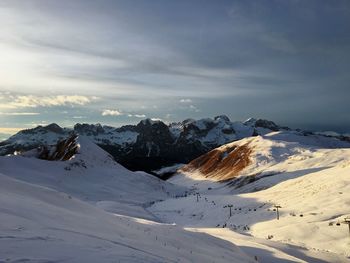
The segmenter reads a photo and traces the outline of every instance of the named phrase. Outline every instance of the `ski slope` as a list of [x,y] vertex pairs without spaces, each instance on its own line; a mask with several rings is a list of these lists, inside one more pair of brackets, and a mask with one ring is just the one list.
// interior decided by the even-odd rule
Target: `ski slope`
[[71,160],[64,162],[38,160],[29,153],[24,156],[0,157],[0,262],[144,262],[254,262],[253,257],[247,255],[230,242],[202,233],[194,233],[175,225],[155,222],[156,218],[144,209],[145,205],[170,195],[182,193],[183,189],[146,174],[130,172],[113,161],[109,155],[85,138],[80,138],[80,152]]
[[108,213],[94,206],[61,192],[23,182],[0,174],[0,262],[229,262],[254,262],[231,243],[203,234],[197,234],[186,231],[174,225],[160,224],[150,221]]
[[[200,173],[199,169],[183,174],[178,174],[168,181],[192,189],[192,194],[184,197],[170,199],[154,204],[149,210],[162,220],[166,222],[175,222],[194,231],[206,232],[245,247],[251,244],[245,251],[249,253],[257,253],[263,262],[349,262],[350,252],[350,237],[347,225],[342,223],[345,217],[350,216],[350,151],[343,142],[335,141],[317,137],[309,138],[278,133],[272,133],[267,135],[243,139],[232,144],[241,145],[248,144],[252,149],[250,164],[239,175],[229,182],[221,183]],[[280,219],[277,220],[274,205],[280,205]],[[233,145],[231,144],[218,148],[223,151]],[[228,205],[232,205],[232,214],[230,218]],[[250,177],[255,177],[251,182],[245,179]],[[245,234],[241,238],[237,233]],[[246,234],[250,236],[248,243]],[[275,255],[273,261],[270,255]]]

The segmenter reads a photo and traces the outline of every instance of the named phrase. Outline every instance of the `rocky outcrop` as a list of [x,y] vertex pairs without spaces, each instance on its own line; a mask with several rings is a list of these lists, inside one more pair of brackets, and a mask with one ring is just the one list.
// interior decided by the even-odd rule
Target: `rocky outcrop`
[[181,172],[192,172],[197,171],[201,173],[204,177],[218,182],[223,181],[230,180],[238,176],[241,171],[250,164],[250,155],[252,151],[248,144],[244,144],[246,145],[228,147],[224,148],[218,148],[211,151],[192,161],[179,170]]
[[95,124],[97,125],[91,124],[81,124],[79,123],[74,126],[74,131],[79,134],[89,136],[97,136],[97,135],[105,132],[101,124]]
[[244,122],[245,125],[250,126],[256,128],[261,128],[268,129],[272,131],[278,131],[282,129],[284,127],[281,127],[276,124],[272,121],[267,120],[263,119],[258,119],[250,118]]
[[40,159],[52,161],[65,161],[69,160],[78,152],[79,146],[76,140],[78,136],[79,135],[73,134],[68,137],[68,138],[63,140],[59,140],[56,145],[48,146],[42,146],[38,149],[39,153],[37,157]]

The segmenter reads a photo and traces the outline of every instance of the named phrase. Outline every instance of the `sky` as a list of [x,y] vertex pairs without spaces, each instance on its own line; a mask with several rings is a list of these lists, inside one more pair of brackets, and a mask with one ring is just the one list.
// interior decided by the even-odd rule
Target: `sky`
[[192,118],[212,117],[224,114],[235,120],[244,120],[251,117],[268,119],[289,127],[323,131],[333,130],[342,133],[350,133],[350,1],[302,0],[278,1],[256,0],[240,1],[178,0],[126,1],[110,0],[54,0],[0,0],[0,134],[11,134],[22,128],[29,128],[54,122],[67,127],[71,126],[78,122],[107,124],[117,126],[139,122],[142,118],[155,118],[169,122]]

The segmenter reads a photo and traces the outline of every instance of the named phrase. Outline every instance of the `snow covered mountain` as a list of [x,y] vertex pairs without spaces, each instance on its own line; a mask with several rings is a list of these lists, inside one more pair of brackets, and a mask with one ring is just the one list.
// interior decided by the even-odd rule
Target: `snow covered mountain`
[[[153,205],[149,210],[165,222],[175,222],[194,231],[209,233],[243,247],[248,246],[246,252],[255,253],[266,262],[350,262],[349,246],[350,242],[348,226],[344,223],[346,218],[350,218],[350,143],[334,138],[316,135],[308,135],[295,131],[277,131],[261,136],[247,138],[224,145],[195,160],[178,171],[180,172],[167,181],[192,189],[192,193],[184,197],[166,200]],[[277,220],[276,206],[279,206],[279,219]],[[250,235],[243,238],[238,232]]]
[[294,165],[303,166],[308,168],[312,168],[320,164],[324,166],[331,165],[338,162],[344,158],[343,152],[347,152],[350,147],[350,142],[337,139],[333,137],[327,137],[314,134],[307,134],[297,131],[279,131],[269,133],[265,135],[246,138],[241,140],[226,144],[207,153],[192,161],[180,170],[185,173],[196,174],[204,177],[209,180],[220,181],[225,181],[235,179],[231,184],[249,182],[286,171],[290,171],[294,169]]
[[[161,121],[155,121],[148,119],[142,121],[136,125],[129,125],[118,128],[108,126],[85,124],[76,124],[73,129],[62,128],[55,124],[51,124],[45,127],[39,126],[33,129],[25,130],[21,131],[7,140],[0,143],[0,155],[12,154],[16,151],[24,151],[38,147],[43,145],[54,144],[59,140],[67,138],[72,133],[78,134],[89,138],[112,155],[119,163],[131,170],[140,170],[148,172],[167,166],[178,163],[187,163],[215,148],[224,144],[254,135],[263,135],[275,131],[289,131],[290,129],[286,127],[280,127],[271,121],[263,120],[250,119],[244,122],[231,122],[227,116],[218,116],[213,119],[208,118],[199,120],[188,119],[179,123],[172,123],[167,125]],[[306,135],[310,135],[311,133],[299,131]],[[343,136],[343,140],[348,139]]]

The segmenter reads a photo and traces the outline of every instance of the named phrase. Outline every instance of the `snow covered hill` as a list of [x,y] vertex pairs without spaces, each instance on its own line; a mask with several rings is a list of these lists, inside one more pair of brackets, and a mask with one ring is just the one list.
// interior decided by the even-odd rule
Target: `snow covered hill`
[[147,262],[254,262],[253,257],[248,256],[231,243],[206,234],[194,233],[172,224],[156,223],[157,218],[144,209],[149,203],[183,193],[184,189],[158,179],[145,173],[136,173],[127,170],[115,162],[112,157],[86,138],[78,137],[79,151],[68,161],[51,161],[36,159],[35,150],[23,155],[0,157],[0,262]]
[[240,186],[270,176],[277,175],[283,172],[295,172],[304,169],[320,169],[331,166],[349,157],[350,142],[317,135],[311,135],[305,136],[301,133],[296,131],[280,131],[266,134],[266,135],[247,138],[221,146],[194,160],[180,170],[185,174],[201,176],[207,180],[220,181],[224,181],[231,180],[230,184]]
[[[192,189],[192,194],[156,203],[149,210],[166,222],[173,222],[196,231],[209,233],[239,245],[248,245],[246,252],[257,253],[263,262],[349,262],[350,255],[349,251],[350,241],[348,226],[343,223],[346,217],[350,217],[350,146],[347,142],[321,136],[305,136],[296,132],[275,132],[260,136],[248,138],[222,146],[204,158],[195,161],[168,181]],[[229,153],[245,146],[249,150],[234,154]],[[280,206],[278,221],[275,205]],[[244,233],[252,236],[243,238],[238,233]],[[247,164],[235,170],[236,165],[240,166],[240,162]],[[279,255],[272,258],[267,251]]]
[[79,152],[68,161],[63,162],[42,160],[35,158],[30,158],[37,150],[33,150],[22,155],[0,157],[0,172],[17,179],[47,187],[69,194],[83,200],[95,203],[100,206],[110,211],[121,213],[120,209],[127,210],[129,214],[134,210],[135,212],[134,216],[146,218],[154,218],[142,208],[145,204],[166,198],[170,195],[181,193],[185,189],[173,185],[148,174],[139,172],[132,172],[115,162],[111,156],[83,135],[78,138],[79,148]]

